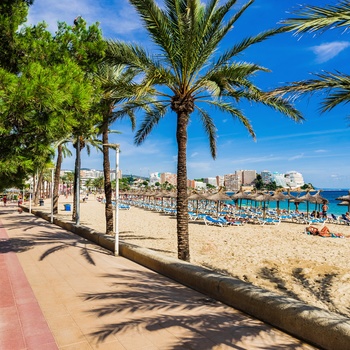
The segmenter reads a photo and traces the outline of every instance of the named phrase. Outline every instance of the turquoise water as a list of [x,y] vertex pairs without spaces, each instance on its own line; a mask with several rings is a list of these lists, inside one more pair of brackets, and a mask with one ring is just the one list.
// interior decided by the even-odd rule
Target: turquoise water
[[[325,190],[320,193],[322,197],[326,198],[329,202],[328,205],[329,209],[328,210],[328,214],[332,213],[336,215],[340,215],[344,213],[349,210],[347,206],[341,206],[337,205],[342,201],[336,200],[336,198],[350,194],[348,190]],[[315,204],[309,203],[309,210],[310,212],[314,210],[321,211],[320,206]],[[299,203],[299,211],[303,212],[307,212],[307,203]],[[288,209],[288,201],[280,201],[280,209]],[[266,204],[268,204],[268,208],[272,209],[276,209],[276,202],[270,202]],[[292,195],[297,197],[299,196],[303,196],[306,192],[299,193],[291,192]],[[295,210],[295,204],[290,202],[289,206],[290,210]],[[243,200],[241,205],[246,205],[248,201]],[[228,195],[230,195],[234,192],[227,192]],[[311,193],[311,195],[315,195],[316,191]],[[228,201],[228,203],[233,204],[233,201]],[[251,205],[251,201],[249,201],[249,206]]]

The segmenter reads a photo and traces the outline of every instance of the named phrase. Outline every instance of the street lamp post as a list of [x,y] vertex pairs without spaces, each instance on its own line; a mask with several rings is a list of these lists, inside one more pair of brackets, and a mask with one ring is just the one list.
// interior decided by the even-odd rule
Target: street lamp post
[[54,202],[53,193],[54,177],[54,168],[51,168],[51,188],[50,190],[51,194],[50,192],[51,198],[51,218],[50,222],[53,223],[53,212]]
[[30,215],[32,211],[32,191],[33,187],[32,186],[32,182],[30,182],[29,198],[29,211]]
[[119,157],[120,145],[118,144],[102,144],[105,146],[115,149],[115,158],[116,162],[115,175],[116,183],[115,204],[115,215],[114,220],[115,218],[115,223],[114,227],[115,229],[115,243],[114,252],[115,256],[119,256],[119,183],[118,179],[119,167]]
[[116,145],[115,152],[116,150],[116,167],[115,171],[116,185],[116,196],[115,200],[116,204],[115,209],[115,255],[119,255],[119,181],[118,177],[119,169],[119,145]]

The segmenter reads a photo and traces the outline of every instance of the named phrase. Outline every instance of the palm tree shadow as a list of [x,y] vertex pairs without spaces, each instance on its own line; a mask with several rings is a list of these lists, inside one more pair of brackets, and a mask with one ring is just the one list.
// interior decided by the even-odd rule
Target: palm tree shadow
[[7,231],[8,230],[21,228],[21,224],[25,228],[27,228],[27,232],[32,228],[37,228],[38,223],[44,228],[41,232],[33,234],[27,233],[25,236],[13,238],[9,238],[1,241],[0,248],[0,253],[9,253],[7,252],[21,253],[33,248],[36,246],[47,246],[50,247],[39,256],[39,261],[41,261],[53,254],[64,249],[71,248],[79,249],[82,257],[90,264],[95,265],[95,261],[92,257],[91,252],[98,252],[103,254],[112,255],[111,252],[101,247],[96,245],[81,237],[73,234],[69,232],[65,232],[58,230],[53,234],[52,231],[47,231],[44,229],[47,223],[41,221],[35,222],[37,220],[33,220],[33,226],[28,227],[28,223],[18,222],[18,223],[6,226]]
[[[323,277],[319,277],[317,280],[309,279],[302,268],[295,268],[292,272],[292,276],[294,279],[294,283],[308,294],[324,304],[325,308],[346,317],[350,316],[349,312],[342,312],[336,305],[332,297],[331,293],[332,281],[337,277],[337,273],[326,273]],[[278,288],[278,290],[282,293],[297,300],[304,302],[304,299],[301,294],[288,289],[284,280],[283,277],[278,275],[278,270],[274,268],[269,268],[265,267],[260,269],[258,276],[271,282]],[[347,310],[350,310],[348,307]]]
[[286,337],[285,343],[277,345],[267,339],[274,339],[274,330],[270,327],[257,320],[249,318],[245,315],[226,306],[221,303],[174,282],[167,278],[149,271],[139,271],[122,269],[119,274],[103,274],[100,279],[106,279],[111,289],[107,292],[82,294],[84,301],[92,303],[89,313],[105,324],[89,335],[96,339],[97,344],[101,343],[111,336],[123,335],[127,331],[134,332],[143,328],[150,332],[165,330],[176,336],[176,343],[166,349],[195,349],[208,350],[220,346],[226,346],[237,349],[248,349],[245,344],[251,340],[259,340],[261,344],[260,349],[295,349],[300,348],[300,344],[291,343]]

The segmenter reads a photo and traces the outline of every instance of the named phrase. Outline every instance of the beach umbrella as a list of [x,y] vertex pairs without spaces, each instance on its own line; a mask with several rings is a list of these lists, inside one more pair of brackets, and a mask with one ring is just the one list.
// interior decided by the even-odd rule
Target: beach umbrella
[[348,211],[350,211],[350,190],[347,195],[341,196],[336,198],[336,200],[340,200],[341,202],[337,204],[339,205],[342,206],[348,206]]
[[[292,201],[293,203],[295,199],[296,200],[297,197],[293,196],[290,192],[290,187],[289,189],[288,187],[286,196],[288,196],[287,201],[288,199],[288,214],[290,211],[290,204]],[[299,202],[297,202],[296,206],[301,203]]]
[[280,201],[286,200],[290,198],[290,197],[287,193],[287,195],[284,194],[280,191],[275,191],[272,196],[272,200],[276,201],[277,210],[277,214],[281,213],[280,212],[280,208],[279,207]]
[[346,211],[350,212],[350,200],[348,201],[343,201],[337,204],[339,206],[347,206],[348,208],[348,210]]
[[263,218],[265,218],[266,214],[266,207],[265,203],[268,202],[269,202],[273,199],[272,198],[271,194],[262,192],[260,192],[251,198],[255,201],[259,202],[263,202]]
[[315,203],[316,200],[315,199],[310,193],[308,190],[307,192],[304,196],[298,197],[296,198],[298,199],[306,202],[307,208],[307,218],[309,215],[309,203]]
[[350,203],[350,190],[349,193],[347,195],[341,196],[336,198],[336,200],[345,201],[349,201]]
[[199,201],[202,200],[206,200],[206,196],[195,191],[193,192],[191,192],[193,193],[189,195],[188,200],[196,201],[196,213],[198,214],[199,205]]
[[242,200],[245,199],[249,199],[249,196],[247,192],[240,191],[236,193],[231,196],[231,199],[235,201],[240,201],[240,210],[242,206]]
[[[300,199],[302,197],[295,197],[291,199],[290,198],[289,202],[294,203],[296,208],[297,211],[298,209],[299,204],[304,202],[304,200]],[[289,211],[289,208],[288,209]]]
[[317,205],[320,205],[324,203],[328,203],[329,202],[325,197],[321,196],[320,191],[318,191],[315,195],[311,196],[314,198],[315,202],[315,210],[317,210]]
[[219,216],[221,202],[224,201],[231,200],[231,197],[227,195],[227,194],[222,191],[219,191],[219,192],[212,194],[206,197],[207,200],[213,201],[217,203],[217,216]]

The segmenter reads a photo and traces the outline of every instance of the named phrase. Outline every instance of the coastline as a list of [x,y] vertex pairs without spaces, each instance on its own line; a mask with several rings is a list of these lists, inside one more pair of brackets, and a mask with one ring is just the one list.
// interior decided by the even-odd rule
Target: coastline
[[[240,279],[266,289],[345,316],[350,317],[348,306],[350,302],[350,261],[348,257],[350,239],[316,237],[304,234],[306,225],[282,222],[279,226],[264,226],[249,224],[239,227],[234,226],[224,227],[206,226],[203,221],[189,221],[191,262]],[[120,240],[153,250],[171,257],[177,257],[176,217],[135,207],[128,210],[119,210],[119,224]],[[80,203],[80,224],[104,233],[105,229],[104,206],[91,195],[86,203]],[[59,202],[59,212],[56,216],[67,221],[71,221],[71,212],[63,211],[65,203],[72,203],[72,197],[67,199],[61,196]],[[350,237],[350,226],[326,223],[331,231]],[[46,199],[44,207],[35,207],[35,210],[50,211],[50,201]]]

